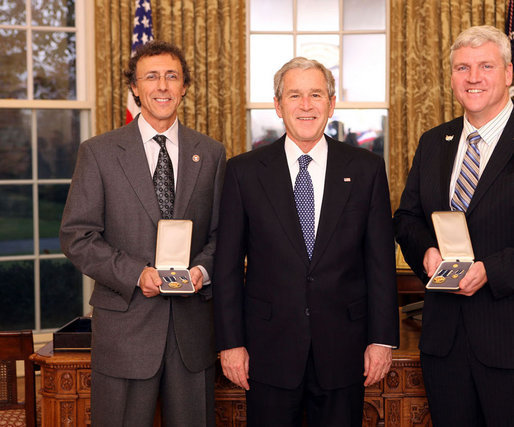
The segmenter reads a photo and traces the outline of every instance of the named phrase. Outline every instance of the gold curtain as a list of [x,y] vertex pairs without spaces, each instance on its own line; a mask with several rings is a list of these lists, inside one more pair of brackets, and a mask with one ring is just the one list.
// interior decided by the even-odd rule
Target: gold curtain
[[491,25],[503,30],[504,26],[507,0],[391,0],[390,89],[389,134],[389,160],[391,200],[393,210],[398,207],[409,169],[421,134],[427,130],[441,123],[462,115],[462,109],[453,97],[450,84],[451,70],[449,60],[450,46],[461,31],[473,25]]
[[[245,33],[246,17],[245,2],[240,0],[151,0],[154,38],[174,43],[183,49],[187,61],[192,71],[192,84],[179,110],[179,117],[182,123],[224,143],[228,157],[244,152],[246,144],[246,50]],[[132,32],[136,0],[96,0],[95,20],[96,42],[96,134],[116,128],[124,124],[127,90],[122,73],[127,66],[130,55]]]

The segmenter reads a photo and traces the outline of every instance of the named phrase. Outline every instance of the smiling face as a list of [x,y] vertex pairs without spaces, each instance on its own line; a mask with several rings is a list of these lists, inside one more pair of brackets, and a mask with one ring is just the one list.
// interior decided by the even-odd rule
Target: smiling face
[[[187,89],[184,85],[183,73],[181,64],[179,60],[169,54],[160,54],[162,55],[147,56],[143,57],[137,62],[136,71],[136,84],[131,85],[134,94],[139,97],[141,104],[141,113],[147,122],[158,132],[163,132],[169,128],[175,120],[177,115],[177,110]],[[156,81],[148,81],[143,78],[151,73],[154,73],[160,76]],[[165,79],[164,75],[174,76],[169,80]]]
[[479,128],[495,117],[503,108],[509,100],[509,93],[508,89],[512,81],[512,64],[506,66],[500,53],[498,46],[492,42],[487,42],[477,47],[462,47],[454,51],[453,58],[451,84],[455,97],[465,110],[467,118],[474,127]]
[[281,100],[274,98],[275,108],[279,117],[283,119],[287,134],[304,152],[309,152],[322,136],[329,117],[333,115],[335,104],[335,96],[329,98],[327,87],[327,82],[323,73],[315,68],[303,70],[299,68],[294,68],[285,73]]

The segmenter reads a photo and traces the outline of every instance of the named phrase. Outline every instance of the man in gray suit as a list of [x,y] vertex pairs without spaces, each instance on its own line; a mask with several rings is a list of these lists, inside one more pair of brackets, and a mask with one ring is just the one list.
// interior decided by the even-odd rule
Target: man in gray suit
[[[179,123],[177,109],[190,84],[190,72],[180,49],[165,42],[155,41],[142,46],[131,59],[125,75],[141,112],[129,125],[85,141],[80,148],[76,167],[63,215],[60,237],[63,251],[78,269],[96,281],[90,303],[93,307],[92,378],[92,423],[96,426],[152,426],[157,397],[160,393],[165,425],[201,426],[214,425],[214,362],[216,358],[214,343],[210,281],[216,240],[219,200],[225,165],[225,152],[222,144]],[[162,217],[193,220],[190,271],[196,293],[186,297],[164,297],[159,294],[160,276],[154,267],[157,223]],[[164,190],[172,196],[163,207],[154,187],[157,172],[162,166],[161,160],[167,168],[171,181]]]

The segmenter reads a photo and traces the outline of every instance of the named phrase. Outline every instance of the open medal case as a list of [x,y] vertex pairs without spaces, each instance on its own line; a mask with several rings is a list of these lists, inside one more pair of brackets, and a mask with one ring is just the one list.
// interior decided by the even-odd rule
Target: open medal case
[[459,283],[474,262],[474,255],[466,220],[464,213],[459,211],[442,211],[432,213],[432,218],[439,248],[443,260],[426,286],[426,290],[449,291],[457,291],[459,288]]
[[160,286],[160,293],[166,295],[187,294],[194,293],[194,289],[188,268],[190,255],[192,232],[193,224],[191,220],[159,220],[158,224],[155,266],[163,282]]

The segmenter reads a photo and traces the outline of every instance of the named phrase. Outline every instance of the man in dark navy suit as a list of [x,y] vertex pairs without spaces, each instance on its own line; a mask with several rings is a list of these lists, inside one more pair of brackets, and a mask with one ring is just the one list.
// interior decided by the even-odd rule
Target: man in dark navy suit
[[459,283],[460,291],[452,293],[426,292],[420,345],[422,367],[432,419],[435,426],[514,426],[514,130],[513,104],[509,97],[509,87],[512,82],[512,71],[510,41],[502,32],[490,26],[471,27],[459,35],[451,49],[452,88],[456,98],[465,110],[465,115],[426,132],[421,138],[399,207],[395,215],[396,234],[406,260],[417,275],[426,282],[435,272],[441,258],[431,219],[432,211],[464,210],[476,261]]
[[398,330],[393,233],[388,189],[383,159],[374,154],[332,139],[323,133],[335,106],[334,79],[330,71],[316,61],[296,57],[280,69],[275,77],[275,109],[285,123],[286,134],[270,145],[229,160],[222,197],[213,289],[217,343],[224,372],[229,379],[247,390],[247,414],[249,426],[300,426],[305,407],[310,426],[361,426],[364,388],[382,379],[390,367],[393,347],[398,345]]

